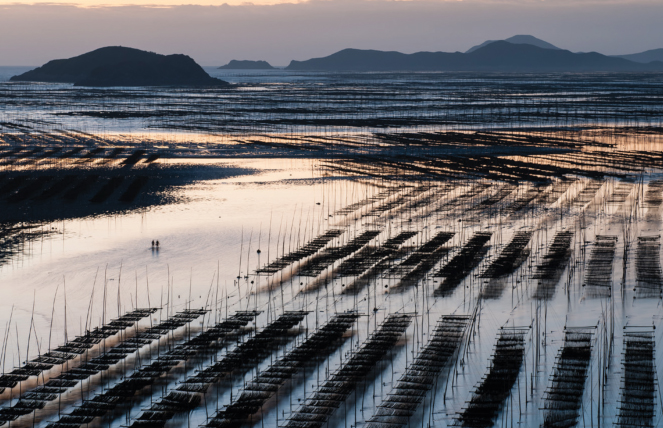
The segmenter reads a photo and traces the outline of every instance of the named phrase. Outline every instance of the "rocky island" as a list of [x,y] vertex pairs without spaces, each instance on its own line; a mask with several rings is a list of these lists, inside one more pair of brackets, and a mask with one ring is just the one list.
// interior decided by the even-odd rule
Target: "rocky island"
[[225,86],[230,84],[222,80],[210,77],[191,57],[182,54],[164,55],[126,47],[104,47],[73,58],[53,60],[40,67],[17,76],[12,76],[11,81],[72,83],[76,86],[108,87],[115,86]]

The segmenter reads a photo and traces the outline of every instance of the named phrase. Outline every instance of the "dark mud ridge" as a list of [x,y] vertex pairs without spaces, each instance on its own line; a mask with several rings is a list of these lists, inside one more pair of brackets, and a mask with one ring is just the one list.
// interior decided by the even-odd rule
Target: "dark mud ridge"
[[72,83],[76,86],[90,86],[95,87],[118,86],[224,86],[229,84],[223,80],[212,78],[191,58],[185,55],[178,54],[172,55],[163,55],[131,48],[121,47],[106,47],[69,59],[53,60],[42,66],[17,76],[11,77],[11,81]]
[[2,239],[2,229],[8,225],[16,225],[20,223],[49,222],[73,218],[126,213],[183,200],[177,190],[196,181],[213,180],[252,174],[253,170],[239,167],[184,165],[166,165],[155,162],[134,164],[126,163],[131,157],[109,164],[99,164],[81,163],[72,159],[54,162],[49,166],[34,167],[16,171],[8,170],[0,171],[0,243]]
[[256,70],[275,69],[268,62],[264,61],[237,60],[236,60],[231,60],[229,63],[223,66],[219,67],[219,69],[250,70]]

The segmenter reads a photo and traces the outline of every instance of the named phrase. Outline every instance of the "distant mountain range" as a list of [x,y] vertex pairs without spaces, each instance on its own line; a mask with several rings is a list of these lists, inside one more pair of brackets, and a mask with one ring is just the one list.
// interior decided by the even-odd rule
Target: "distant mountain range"
[[219,67],[219,69],[240,70],[256,70],[275,69],[268,62],[264,61],[235,60],[231,60],[229,63],[223,66]]
[[[660,61],[663,62],[663,49],[652,49],[644,52],[624,55],[610,55],[611,57],[622,58],[631,61],[641,63],[648,63],[656,61]],[[513,44],[527,44],[546,49],[561,50],[560,48],[545,41],[530,35],[517,35],[503,40]],[[465,53],[470,53],[491,43],[498,41],[499,40],[488,40],[481,44],[471,48]]]
[[[346,49],[326,57],[309,59],[305,61],[292,61],[286,70],[307,71],[459,71],[486,72],[632,72],[663,71],[663,49],[656,49],[636,54],[608,56],[597,53],[572,53],[530,35],[517,35],[505,40],[490,40],[473,47],[464,53],[420,52],[411,54],[389,51]],[[104,47],[73,58],[53,60],[40,67],[11,78],[10,81],[51,82],[72,83],[77,86],[224,86],[229,84],[223,80],[212,78],[191,58],[185,55],[163,55],[125,47]],[[266,70],[275,68],[265,61],[240,61],[234,60],[220,69]]]
[[76,86],[93,86],[97,87],[120,86],[226,86],[227,82],[210,77],[193,59],[185,55],[163,55],[125,47],[105,47],[68,59],[53,60],[40,67],[17,76],[12,76],[11,81],[49,82],[72,83]]
[[624,55],[617,55],[613,57],[621,58],[632,61],[642,63],[648,63],[656,61],[660,61],[663,62],[663,48],[661,49],[655,49],[646,51],[641,53]]
[[663,62],[655,62],[644,64],[621,58],[607,56],[597,53],[575,53],[559,49],[547,49],[528,44],[515,44],[504,41],[495,41],[468,53],[421,52],[412,54],[371,50],[346,49],[324,58],[317,58],[304,61],[292,61],[286,70],[368,71],[472,71],[495,72],[587,72],[610,71],[663,71]]

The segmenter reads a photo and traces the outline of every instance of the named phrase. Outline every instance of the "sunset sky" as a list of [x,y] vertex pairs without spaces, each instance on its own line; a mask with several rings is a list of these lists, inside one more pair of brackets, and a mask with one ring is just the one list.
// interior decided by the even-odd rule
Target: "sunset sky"
[[267,60],[274,65],[286,65],[293,59],[300,60],[327,55],[347,47],[411,52],[422,51],[463,51],[488,39],[502,39],[518,34],[530,34],[571,51],[596,51],[607,54],[625,54],[663,47],[663,31],[661,27],[663,0],[614,1],[610,0],[476,0],[454,1],[426,0],[397,1],[381,0],[315,0],[305,1],[257,0],[251,3],[236,1],[193,0],[184,5],[182,0],[82,0],[74,3],[20,2],[0,0],[0,65],[40,65],[51,59],[71,57],[103,46],[114,45],[129,46],[165,54],[186,53],[203,65],[222,65],[233,59]]

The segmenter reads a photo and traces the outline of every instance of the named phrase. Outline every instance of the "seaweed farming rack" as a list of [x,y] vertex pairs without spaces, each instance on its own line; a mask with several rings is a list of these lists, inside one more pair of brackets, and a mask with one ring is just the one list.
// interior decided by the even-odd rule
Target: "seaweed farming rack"
[[592,351],[592,340],[595,328],[575,327],[577,328],[566,327],[564,334],[564,343],[558,354],[555,364],[551,383],[545,394],[544,415],[543,427],[550,428],[574,427],[579,419]]
[[343,335],[356,321],[360,316],[355,313],[337,314],[327,323],[298,346],[289,352],[250,381],[238,398],[223,410],[218,412],[205,426],[212,428],[224,428],[239,427],[262,408],[279,390],[282,386],[308,364],[324,356],[330,348],[333,348]]
[[410,419],[424,400],[427,394],[437,383],[437,379],[445,370],[449,370],[460,351],[462,344],[473,321],[473,316],[453,315],[445,315],[438,323],[432,333],[429,341],[396,384],[385,400],[380,404],[375,413],[367,422],[367,428],[386,428],[404,426],[408,425]]
[[395,344],[405,331],[412,320],[412,316],[407,314],[393,314],[388,317],[362,346],[359,350],[355,353],[313,393],[299,409],[290,417],[285,426],[292,428],[321,428],[355,389],[356,385],[369,373],[378,362]]
[[488,373],[479,386],[475,389],[467,406],[457,417],[457,426],[480,428],[491,427],[505,401],[509,398],[511,391],[519,375],[525,354],[525,337],[529,332],[530,328],[514,327],[502,327],[500,331]]
[[43,372],[49,370],[57,365],[61,365],[78,357],[102,342],[104,340],[134,325],[139,321],[149,316],[158,310],[150,307],[150,309],[136,309],[119,317],[100,327],[97,327],[83,335],[75,338],[71,341],[64,344],[44,354],[39,356],[23,366],[15,369],[9,373],[0,375],[0,394],[7,388],[14,388],[19,382],[24,381],[33,376],[38,376]]
[[624,333],[624,341],[625,349],[623,357],[623,365],[624,369],[616,425],[622,427],[655,427],[657,386],[658,382],[655,361],[655,330],[651,328],[635,327],[626,327]]

